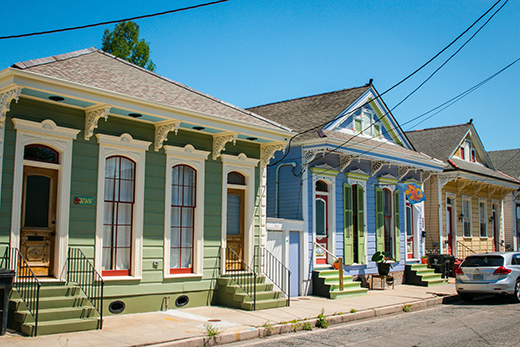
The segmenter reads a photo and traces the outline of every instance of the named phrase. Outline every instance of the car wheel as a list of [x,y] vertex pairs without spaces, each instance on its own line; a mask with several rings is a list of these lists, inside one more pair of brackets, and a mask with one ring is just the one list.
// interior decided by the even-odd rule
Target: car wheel
[[514,302],[519,303],[520,301],[520,280],[517,280],[515,286],[515,291],[513,297]]
[[464,293],[458,293],[459,297],[465,302],[472,302],[474,298],[474,296],[470,294]]

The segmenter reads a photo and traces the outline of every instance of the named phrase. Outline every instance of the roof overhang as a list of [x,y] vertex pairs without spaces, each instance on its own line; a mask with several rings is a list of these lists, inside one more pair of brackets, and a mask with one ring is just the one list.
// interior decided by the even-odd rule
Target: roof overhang
[[504,188],[509,189],[512,191],[520,189],[520,182],[515,184],[515,183],[503,180],[489,176],[485,175],[472,173],[460,169],[458,170],[453,170],[447,171],[443,174],[440,174],[439,177],[448,177],[450,176],[469,181],[472,181],[480,183],[485,183],[491,185],[500,186]]
[[[257,143],[286,142],[294,133],[289,131],[227,118],[220,116],[154,102],[118,93],[63,80],[13,68],[8,68],[0,71],[0,91],[11,87],[18,86],[22,87],[21,98],[25,98],[62,106],[85,110],[85,109],[103,105],[110,105],[109,115],[123,118],[133,121],[151,124],[157,124],[175,120],[181,122],[179,129],[201,132],[210,135],[229,132],[235,132],[239,134],[238,139]],[[59,103],[48,99],[49,96],[60,96],[65,99]],[[138,119],[129,115],[136,114],[143,115]],[[193,127],[204,127],[204,130],[197,130]]]

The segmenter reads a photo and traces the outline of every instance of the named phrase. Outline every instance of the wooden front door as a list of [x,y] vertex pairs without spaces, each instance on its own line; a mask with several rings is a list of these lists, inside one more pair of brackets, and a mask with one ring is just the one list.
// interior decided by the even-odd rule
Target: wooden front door
[[53,264],[56,224],[56,204],[58,171],[28,166],[24,166],[22,205],[21,236],[20,251],[27,261],[33,272],[38,276],[53,276]]
[[327,253],[324,249],[328,250],[328,195],[317,195],[315,200],[316,216],[316,243],[320,245],[322,248],[316,246],[316,264],[327,264]]
[[234,252],[229,252],[226,257],[226,270],[243,270],[240,260],[244,260],[244,203],[245,191],[240,189],[228,189],[227,196],[227,217],[226,238],[227,248],[232,250]]

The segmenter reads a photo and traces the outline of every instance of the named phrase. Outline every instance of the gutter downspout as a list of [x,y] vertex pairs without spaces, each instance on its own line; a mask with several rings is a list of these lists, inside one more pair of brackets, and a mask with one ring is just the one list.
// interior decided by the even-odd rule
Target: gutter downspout
[[[443,200],[442,199],[442,191],[440,181],[440,176],[437,176],[438,194],[438,209],[439,229],[439,254],[443,254],[443,220],[442,216],[443,212],[442,205]],[[456,255],[456,250],[455,253]]]
[[278,199],[279,193],[279,169],[283,166],[287,166],[291,165],[294,169],[296,167],[297,163],[295,162],[286,162],[288,163],[283,163],[279,165],[276,169],[276,173],[275,180],[276,178],[275,187],[275,218],[278,218],[278,209],[279,203]]

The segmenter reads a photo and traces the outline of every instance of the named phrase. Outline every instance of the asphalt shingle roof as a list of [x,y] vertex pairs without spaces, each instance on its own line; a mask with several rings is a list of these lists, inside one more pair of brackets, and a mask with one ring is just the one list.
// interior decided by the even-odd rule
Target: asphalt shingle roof
[[362,87],[352,88],[284,101],[248,108],[249,111],[262,115],[262,116],[292,128],[294,131],[299,132],[322,125],[331,121],[340,114],[370,88],[368,84]]
[[491,151],[487,152],[495,167],[499,171],[503,172],[508,175],[515,178],[520,178],[520,148],[516,149],[504,150],[495,151]]
[[471,126],[471,124],[467,123],[465,124],[432,128],[406,132],[406,135],[418,151],[446,162],[449,158]]
[[289,130],[288,128],[245,110],[171,80],[145,69],[139,67],[95,48],[89,48],[83,50],[14,64],[12,67],[59,79],[150,101],[162,104],[226,118],[232,120],[245,122],[255,125],[282,130]]

